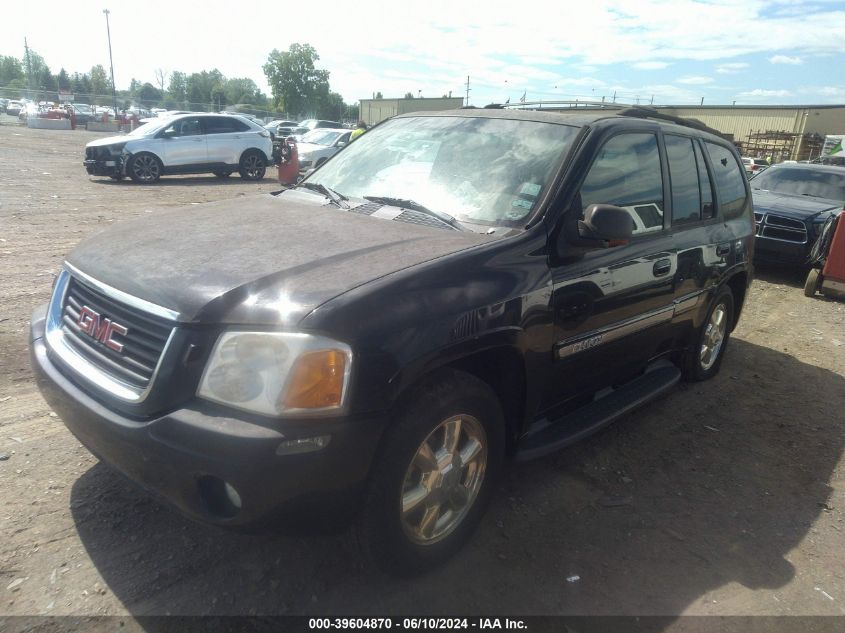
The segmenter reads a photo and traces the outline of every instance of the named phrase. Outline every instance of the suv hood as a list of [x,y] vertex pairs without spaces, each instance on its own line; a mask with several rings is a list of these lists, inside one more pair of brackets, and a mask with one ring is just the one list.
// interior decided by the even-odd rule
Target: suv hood
[[130,137],[126,135],[118,135],[106,137],[92,141],[86,144],[86,147],[95,147],[106,146],[121,143],[127,143],[128,141],[135,140],[140,137]]
[[759,213],[774,213],[802,221],[810,219],[821,214],[826,211],[840,209],[843,203],[839,201],[792,194],[780,193],[760,189],[752,190],[752,194],[754,210]]
[[396,271],[495,239],[491,236],[426,227],[361,215],[327,206],[320,196],[293,191],[282,197],[266,195],[212,203],[157,214],[119,224],[83,242],[67,259],[68,263],[97,280],[139,298],[180,313],[180,321],[235,324],[294,325],[320,304],[356,287]]

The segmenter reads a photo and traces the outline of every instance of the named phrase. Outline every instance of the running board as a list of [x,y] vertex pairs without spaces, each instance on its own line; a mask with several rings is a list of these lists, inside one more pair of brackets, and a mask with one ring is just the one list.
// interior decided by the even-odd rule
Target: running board
[[528,461],[548,454],[575,443],[608,425],[618,418],[664,393],[679,382],[681,373],[677,366],[666,363],[627,383],[609,394],[562,417],[523,437],[519,444],[515,457],[516,461]]

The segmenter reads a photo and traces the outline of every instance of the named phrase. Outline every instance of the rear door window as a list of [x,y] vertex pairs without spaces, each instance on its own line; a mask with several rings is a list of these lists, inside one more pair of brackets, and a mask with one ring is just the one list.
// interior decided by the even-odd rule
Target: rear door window
[[702,219],[710,219],[714,217],[715,213],[712,183],[706,163],[699,143],[694,143],[695,156],[697,165],[700,186],[701,198],[701,215]]
[[657,139],[653,133],[625,133],[613,137],[603,146],[591,167],[580,190],[582,212],[592,204],[612,204],[626,209],[632,219],[633,235],[663,230],[663,183]]
[[719,194],[721,213],[727,219],[739,216],[746,203],[746,192],[745,185],[746,181],[743,170],[737,162],[735,156],[728,148],[709,142],[705,141],[706,149],[709,155],[714,174],[715,185]]
[[665,135],[664,139],[669,167],[672,197],[672,225],[701,220],[701,196],[698,171],[696,163],[692,139],[673,135]]

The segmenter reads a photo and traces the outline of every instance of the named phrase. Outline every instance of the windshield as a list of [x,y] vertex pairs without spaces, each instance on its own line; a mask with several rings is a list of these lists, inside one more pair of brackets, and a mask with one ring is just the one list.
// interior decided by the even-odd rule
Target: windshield
[[779,168],[771,168],[749,181],[753,190],[766,190],[774,192],[809,196],[836,200],[845,201],[845,170],[839,173],[823,169]]
[[331,131],[322,129],[318,129],[308,133],[303,136],[301,142],[304,143],[309,143],[318,145],[329,146],[333,144],[341,134],[341,132]]
[[155,133],[164,127],[168,124],[168,120],[164,120],[160,121],[156,120],[141,124],[141,126],[128,133],[127,136],[147,136]]
[[450,215],[459,220],[491,225],[518,226],[533,211],[543,189],[549,182],[560,158],[578,131],[575,127],[557,124],[496,118],[425,116],[393,119],[362,135],[320,169],[309,181],[322,184],[348,197],[378,196],[411,200],[432,210]]

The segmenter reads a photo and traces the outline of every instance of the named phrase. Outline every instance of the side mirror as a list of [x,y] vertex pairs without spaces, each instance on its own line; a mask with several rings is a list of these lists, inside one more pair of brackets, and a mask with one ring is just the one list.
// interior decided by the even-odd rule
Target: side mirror
[[584,213],[584,219],[578,222],[578,232],[580,237],[586,239],[612,241],[625,241],[630,239],[633,231],[634,221],[627,210],[617,206],[606,204],[594,204],[587,207]]
[[345,147],[348,144],[345,142],[341,141],[336,143],[336,147],[341,148]]

